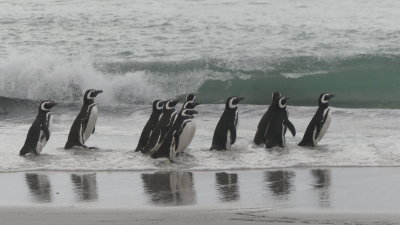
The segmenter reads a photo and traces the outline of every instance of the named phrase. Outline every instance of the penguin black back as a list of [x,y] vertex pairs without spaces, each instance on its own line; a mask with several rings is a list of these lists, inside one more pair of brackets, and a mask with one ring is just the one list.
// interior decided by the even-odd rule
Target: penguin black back
[[52,120],[52,116],[50,111],[52,107],[53,107],[57,104],[52,101],[42,101],[39,106],[38,114],[37,115],[28,132],[24,145],[20,151],[20,155],[24,155],[29,153],[33,153],[36,155],[38,155],[46,144],[50,137],[51,132]]
[[319,105],[319,106],[315,114],[307,127],[306,132],[305,131],[302,141],[297,145],[302,146],[308,146],[313,147],[317,146],[318,142],[324,135],[328,128],[330,124],[330,114],[329,101],[334,95],[326,93],[322,93],[319,97],[318,101]]
[[148,143],[151,133],[153,129],[156,125],[159,120],[160,116],[162,112],[164,102],[160,100],[154,100],[152,106],[152,112],[149,119],[144,127],[142,132],[137,146],[135,151],[137,152],[139,151],[143,151],[144,146]]
[[236,139],[236,130],[238,123],[238,115],[237,106],[240,101],[245,98],[233,96],[235,97],[229,97],[226,101],[225,105],[225,109],[219,121],[218,122],[214,132],[212,143],[210,150],[230,150],[230,146],[235,143]]
[[90,135],[90,134],[94,133],[95,129],[95,124],[97,120],[97,107],[94,101],[95,97],[104,91],[100,90],[90,89],[85,92],[83,99],[83,105],[78,115],[74,121],[72,125],[69,133],[67,142],[64,148],[69,149],[75,146],[81,147],[88,148],[85,144],[86,141]]
[[285,147],[285,135],[288,127],[294,137],[296,133],[295,126],[289,121],[288,114],[286,106],[286,101],[289,99],[285,97],[281,97],[275,104],[274,108],[272,108],[270,121],[268,126],[266,130],[265,141],[265,148],[280,147]]
[[253,140],[254,144],[257,145],[265,144],[265,141],[266,131],[271,119],[271,115],[273,110],[277,110],[275,109],[278,105],[278,102],[281,96],[282,95],[278,92],[274,92],[272,95],[272,102],[265,113],[264,114],[259,122],[255,136]]
[[180,101],[176,99],[172,99],[165,101],[163,108],[162,113],[159,120],[152,130],[148,143],[145,145],[142,152],[145,153],[151,153],[157,150],[162,142],[167,132],[172,125],[173,123],[174,114],[176,114],[175,109],[176,104]]

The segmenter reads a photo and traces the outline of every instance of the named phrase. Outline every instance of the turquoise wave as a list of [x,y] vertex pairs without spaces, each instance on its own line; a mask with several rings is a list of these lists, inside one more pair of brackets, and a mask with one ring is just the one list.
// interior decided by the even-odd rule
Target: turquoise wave
[[314,61],[312,64],[304,62],[311,59],[297,59],[293,61],[287,61],[274,70],[256,73],[253,71],[249,77],[243,78],[239,76],[225,80],[207,80],[198,90],[201,99],[205,102],[210,103],[222,103],[227,96],[234,95],[247,97],[244,103],[251,104],[270,104],[271,92],[279,91],[290,98],[290,104],[304,106],[316,105],[319,94],[325,92],[333,93],[338,96],[332,100],[332,105],[340,107],[369,108],[400,108],[400,58],[392,56],[377,57],[363,56],[354,58],[332,62],[324,61]]

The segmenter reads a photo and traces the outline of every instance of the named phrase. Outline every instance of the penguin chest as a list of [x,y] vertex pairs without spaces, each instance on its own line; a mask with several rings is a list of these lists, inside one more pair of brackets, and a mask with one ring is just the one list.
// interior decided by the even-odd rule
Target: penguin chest
[[184,152],[190,144],[194,136],[196,129],[196,123],[194,119],[192,119],[185,122],[183,123],[185,124],[183,129],[180,135],[179,139],[178,150],[176,151],[180,152]]
[[89,107],[88,112],[88,117],[86,127],[82,124],[82,127],[85,127],[85,128],[82,132],[83,143],[82,144],[86,142],[90,136],[92,134],[96,124],[98,115],[98,110],[96,105],[91,106],[93,107]]
[[323,137],[326,133],[330,125],[331,121],[331,117],[330,108],[326,108],[323,114],[323,120],[321,121],[322,123],[321,129],[318,136],[315,137],[315,144],[319,144],[318,143]]
[[[44,129],[40,129],[39,137],[38,142],[36,146],[36,153],[40,154],[42,150],[47,143],[47,141],[45,133],[43,130]],[[53,124],[53,118],[51,114],[52,113],[47,113],[46,117],[46,121],[44,122],[43,126],[46,126],[49,132],[49,135],[51,135]]]

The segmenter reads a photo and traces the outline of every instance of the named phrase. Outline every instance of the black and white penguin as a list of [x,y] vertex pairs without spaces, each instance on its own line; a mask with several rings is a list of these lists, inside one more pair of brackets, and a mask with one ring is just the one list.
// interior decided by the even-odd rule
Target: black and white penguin
[[284,148],[286,143],[285,136],[287,128],[288,128],[294,137],[296,132],[294,125],[289,121],[287,108],[286,103],[288,99],[287,97],[280,97],[278,101],[275,104],[271,111],[271,116],[270,121],[266,130],[265,141],[265,148],[280,147]]
[[168,132],[166,136],[158,150],[157,150],[152,154],[151,155],[152,158],[169,158],[171,162],[172,161],[173,161],[178,153],[177,149],[178,149],[179,144],[183,137],[182,136],[186,123],[190,121],[193,117],[193,115],[199,113],[193,109],[182,109],[179,114],[176,120],[171,128]]
[[238,103],[245,98],[239,97],[233,96],[235,97],[230,97],[226,100],[225,109],[215,129],[211,147],[210,150],[231,150],[231,145],[235,143],[237,136],[237,129],[239,117],[238,119]]
[[149,119],[144,127],[142,132],[137,146],[135,152],[143,151],[144,146],[148,143],[151,133],[153,129],[156,125],[160,118],[160,116],[162,112],[164,102],[160,100],[154,100],[152,106],[152,112]]
[[144,147],[142,152],[145,153],[149,153],[151,154],[157,150],[160,146],[165,136],[174,123],[177,117],[174,115],[178,113],[175,111],[175,107],[179,100],[175,99],[171,99],[164,102],[162,113],[159,120],[155,126],[152,131],[148,142]]
[[29,153],[33,153],[36,155],[40,154],[43,148],[49,140],[51,133],[52,129],[53,119],[50,109],[56,105],[56,103],[52,101],[44,101],[40,103],[38,115],[36,117],[28,132],[24,145],[20,151],[20,155],[25,155]]
[[[90,89],[85,92],[83,99],[83,105],[80,112],[73,123],[70,130],[67,142],[64,148],[69,149],[73,147],[79,147],[88,148],[85,143],[88,139],[95,131],[95,126],[97,121],[98,113],[97,105],[94,102],[95,97],[104,91],[100,90]],[[89,147],[94,148],[96,147]]]
[[[184,152],[190,144],[193,139],[194,135],[196,131],[196,124],[194,115],[190,118],[186,119],[185,123],[183,124],[180,132],[181,132],[179,139],[180,140],[176,150],[178,155],[179,154],[184,153]],[[183,105],[182,110],[187,109],[193,109],[197,106],[201,104],[197,102],[186,102],[184,106]]]
[[267,110],[264,114],[259,122],[255,136],[253,141],[254,145],[258,146],[263,145],[265,144],[266,132],[268,126],[271,120],[271,115],[273,110],[274,111],[278,104],[277,103],[279,100],[281,96],[282,95],[278,92],[274,92],[272,95],[272,102],[270,106],[269,106]]
[[319,96],[319,106],[314,116],[310,122],[307,128],[302,140],[298,145],[301,146],[310,146],[314,147],[318,145],[318,143],[322,138],[324,136],[330,125],[331,120],[331,116],[329,104],[329,100],[336,95],[334,95],[326,93],[324,93]]

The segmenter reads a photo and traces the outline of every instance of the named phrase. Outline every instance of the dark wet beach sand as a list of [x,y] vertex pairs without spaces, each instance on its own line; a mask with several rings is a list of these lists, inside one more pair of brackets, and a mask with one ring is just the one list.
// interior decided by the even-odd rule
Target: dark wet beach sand
[[37,171],[0,173],[0,182],[4,185],[0,186],[0,217],[3,224],[262,224],[400,224],[400,198],[398,194],[400,187],[400,167],[367,167],[365,168],[293,168],[262,170],[216,171],[126,171],[114,172]]

